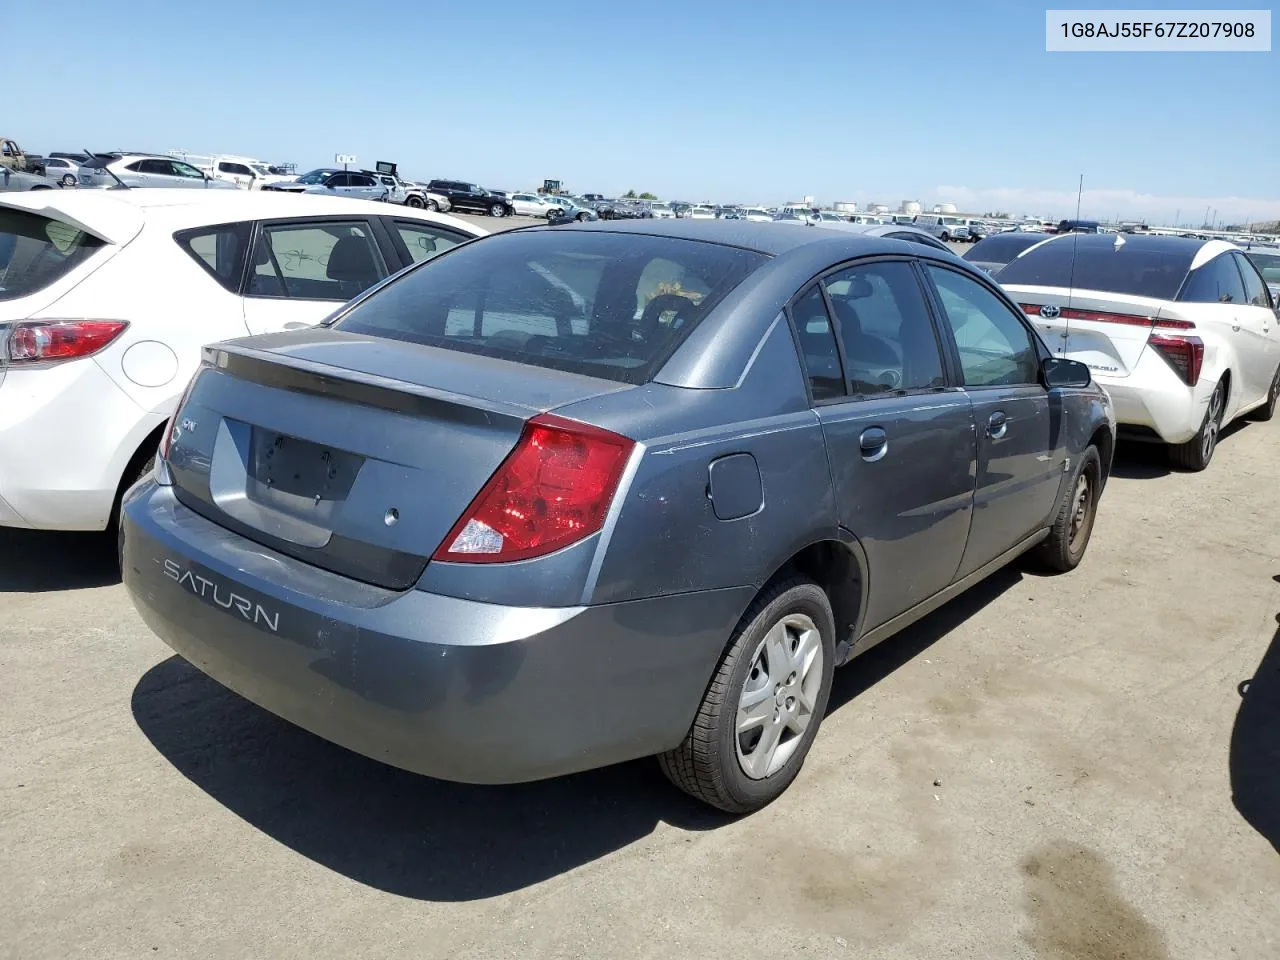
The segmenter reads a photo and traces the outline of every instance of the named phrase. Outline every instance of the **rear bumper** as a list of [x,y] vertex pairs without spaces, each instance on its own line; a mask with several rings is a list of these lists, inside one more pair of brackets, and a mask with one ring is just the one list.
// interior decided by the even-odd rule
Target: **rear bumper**
[[362,584],[273,553],[200,517],[178,503],[171,489],[148,482],[132,491],[123,513],[124,581],[143,619],[171,648],[211,677],[264,708],[326,739],[386,763],[434,777],[472,783],[506,783],[545,778],[652,754],[673,747],[686,734],[721,650],[753,591],[738,588],[583,608],[525,608],[488,604],[412,590],[396,593]]
[[1118,424],[1149,428],[1164,442],[1171,444],[1183,443],[1193,438],[1200,429],[1213,387],[1203,375],[1196,387],[1187,386],[1158,356],[1147,350],[1129,377],[1113,378],[1094,373],[1095,381],[1106,389],[1112,400]]

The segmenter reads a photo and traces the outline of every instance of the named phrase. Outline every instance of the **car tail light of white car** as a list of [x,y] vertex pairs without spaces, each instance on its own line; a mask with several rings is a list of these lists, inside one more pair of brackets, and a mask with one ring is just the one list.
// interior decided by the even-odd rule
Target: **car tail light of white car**
[[1148,345],[1166,360],[1183,381],[1190,386],[1195,386],[1198,382],[1203,364],[1204,352],[1204,343],[1199,337],[1189,336],[1166,336],[1154,333],[1148,338]]
[[48,364],[88,357],[102,350],[115,340],[128,326],[127,321],[83,320],[45,320],[20,322],[12,326],[8,334],[5,352],[11,366]]
[[442,542],[432,559],[457,562],[505,562],[542,556],[580,541],[601,528],[635,442],[600,428],[543,413],[529,421],[519,441]]
[[[1127,314],[1123,313],[1072,308],[1061,308],[1055,316],[1064,320],[1082,320],[1115,323],[1153,328],[1186,330],[1195,328],[1195,323],[1181,319],[1153,317],[1149,315]],[[1023,304],[1019,305],[1028,316],[1041,316],[1043,304]]]

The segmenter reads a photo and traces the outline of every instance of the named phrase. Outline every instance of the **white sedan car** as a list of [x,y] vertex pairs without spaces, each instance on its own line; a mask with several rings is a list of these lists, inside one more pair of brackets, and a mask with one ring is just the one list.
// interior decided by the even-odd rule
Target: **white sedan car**
[[516,215],[541,218],[549,218],[563,209],[544,197],[529,193],[513,193],[508,196]]
[[1191,470],[1203,470],[1212,458],[1221,428],[1245,413],[1260,421],[1272,419],[1280,392],[1280,328],[1275,305],[1259,271],[1242,252],[1227,242],[1162,236],[1076,233],[1053,236],[1024,250],[1000,271],[999,282],[1023,306],[1054,353],[1086,363],[1112,397],[1121,436],[1168,443],[1174,465]]
[[202,345],[225,339],[313,325],[391,274],[487,231],[466,222],[431,212],[343,198],[267,192],[152,190],[52,191],[0,195],[0,526],[97,531],[111,526],[121,493],[145,472],[167,418],[199,363]]

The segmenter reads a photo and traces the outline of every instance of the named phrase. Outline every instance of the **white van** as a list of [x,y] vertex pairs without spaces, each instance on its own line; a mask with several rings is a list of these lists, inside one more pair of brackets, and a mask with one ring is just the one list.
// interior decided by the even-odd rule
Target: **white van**
[[265,162],[243,156],[231,155],[204,155],[170,154],[196,166],[214,179],[233,183],[242,189],[255,190],[261,189],[265,185],[295,179],[291,177],[272,174]]

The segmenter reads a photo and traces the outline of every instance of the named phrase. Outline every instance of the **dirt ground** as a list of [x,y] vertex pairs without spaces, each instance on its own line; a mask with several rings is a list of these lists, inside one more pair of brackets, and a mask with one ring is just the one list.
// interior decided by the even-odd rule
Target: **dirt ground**
[[139,958],[537,958],[810,957],[1196,960],[1280,957],[1280,521],[1276,488],[1280,423],[1232,428],[1206,474],[1171,474],[1151,451],[1123,449],[1084,565],[1072,575],[1047,578],[1022,567],[1001,573],[838,673],[830,712],[800,779],[778,803],[736,822],[699,807],[669,787],[649,760],[521,788],[475,788],[429,781],[364,760],[289,726],[224,690],[169,653],[141,624],[112,572],[110,545],[93,536],[0,532],[0,958]]

